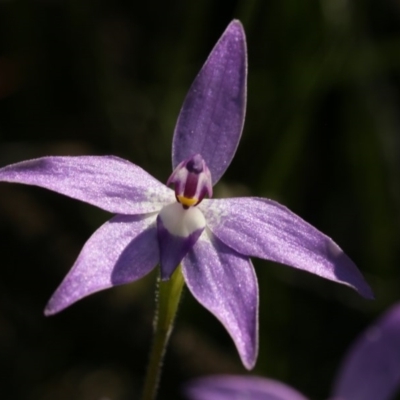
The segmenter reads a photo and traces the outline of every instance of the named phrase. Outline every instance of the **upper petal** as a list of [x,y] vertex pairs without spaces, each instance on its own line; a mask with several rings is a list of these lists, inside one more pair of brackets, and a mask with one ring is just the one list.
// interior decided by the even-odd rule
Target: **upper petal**
[[192,381],[187,384],[185,388],[185,392],[189,400],[234,400],[238,399],[249,400],[307,400],[304,396],[295,390],[281,382],[269,379],[253,376],[220,375],[200,378]]
[[119,215],[102,225],[89,239],[84,246],[74,265],[47,304],[44,314],[49,315],[59,312],[80,299],[93,293],[113,286],[132,282],[142,277],[152,270],[159,261],[159,257],[155,219],[156,215],[144,216],[125,216]]
[[228,167],[234,155],[240,139],[244,122],[246,102],[246,89],[247,67],[246,42],[243,27],[239,21],[234,20],[229,25],[213,49],[189,90],[181,109],[175,129],[172,147],[172,158],[173,170],[181,162],[198,153],[203,157],[211,173],[213,184],[217,182]]
[[80,156],[76,157],[46,157],[29,160],[7,166],[0,169],[0,181],[12,182],[39,186],[91,204],[113,213],[122,214],[137,214],[157,211],[165,204],[174,200],[173,191],[158,181],[142,169],[126,160],[112,156]]
[[400,303],[398,303],[374,324],[367,329],[355,342],[345,358],[339,371],[333,391],[333,399],[342,400],[387,400],[392,399],[395,393],[400,388]]
[[217,237],[230,247],[242,254],[267,259],[301,269],[333,281],[347,285],[353,288],[366,298],[373,298],[372,291],[355,265],[340,248],[335,242],[299,217],[283,206],[271,200],[258,198],[231,198],[233,199],[205,200],[199,205],[205,216],[208,226]]
[[258,287],[254,269],[249,259],[238,254],[205,230],[197,242],[182,261],[183,271],[186,284],[193,295],[200,303],[218,318],[228,331],[235,343],[245,368],[251,369],[255,365],[258,349]]

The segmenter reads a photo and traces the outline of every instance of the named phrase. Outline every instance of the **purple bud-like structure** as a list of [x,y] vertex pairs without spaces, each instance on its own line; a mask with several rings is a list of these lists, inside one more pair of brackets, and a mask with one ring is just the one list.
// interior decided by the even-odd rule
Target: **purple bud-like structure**
[[204,160],[199,153],[195,155],[179,164],[173,172],[167,182],[167,186],[174,183],[175,189],[175,195],[178,202],[185,208],[198,205],[206,195],[211,198],[212,196],[212,185],[211,174]]

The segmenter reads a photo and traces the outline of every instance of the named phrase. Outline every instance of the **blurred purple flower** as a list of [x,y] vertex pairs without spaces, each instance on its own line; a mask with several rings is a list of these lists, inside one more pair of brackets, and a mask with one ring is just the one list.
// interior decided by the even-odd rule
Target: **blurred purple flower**
[[234,155],[241,136],[245,116],[247,67],[245,35],[240,21],[232,21],[216,45],[190,88],[183,105],[175,129],[172,146],[172,162],[174,170],[167,183],[175,186],[175,192],[155,179],[139,167],[125,160],[110,156],[48,157],[21,162],[0,169],[0,180],[40,186],[99,207],[117,215],[98,229],[84,246],[74,266],[51,298],[45,310],[46,315],[54,314],[89,294],[109,287],[134,281],[144,276],[160,262],[162,279],[168,279],[176,267],[181,262],[186,284],[196,299],[219,319],[233,338],[245,367],[252,368],[256,360],[258,336],[258,292],[257,281],[250,257],[258,257],[288,265],[352,287],[366,297],[372,297],[371,290],[354,264],[333,241],[284,207],[271,200],[260,198],[203,199],[206,195],[211,197],[212,189],[228,167]]
[[[345,357],[334,384],[330,400],[391,400],[396,393],[400,385],[400,302],[365,331],[354,343]],[[286,385],[274,380],[252,376],[239,376],[228,375],[224,376],[213,376],[197,379],[188,384],[185,391],[190,400],[308,400],[303,395]]]

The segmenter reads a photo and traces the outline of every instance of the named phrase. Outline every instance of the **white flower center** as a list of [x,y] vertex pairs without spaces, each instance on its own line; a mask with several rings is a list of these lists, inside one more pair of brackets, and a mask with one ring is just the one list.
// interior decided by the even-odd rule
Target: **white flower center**
[[184,209],[181,203],[175,202],[162,208],[159,215],[164,226],[172,235],[183,237],[187,237],[198,229],[202,229],[207,225],[203,213],[196,207],[192,207]]

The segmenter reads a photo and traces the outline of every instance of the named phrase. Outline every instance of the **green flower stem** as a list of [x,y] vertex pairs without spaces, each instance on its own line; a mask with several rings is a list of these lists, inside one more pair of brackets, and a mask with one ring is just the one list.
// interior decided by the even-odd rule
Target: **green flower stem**
[[184,285],[184,281],[180,265],[176,270],[168,281],[163,281],[159,280],[157,298],[157,308],[154,321],[154,331],[153,342],[143,390],[142,400],[154,400],[156,396],[161,370],[161,366],[162,362],[173,326],[174,320],[177,312],[182,290]]

